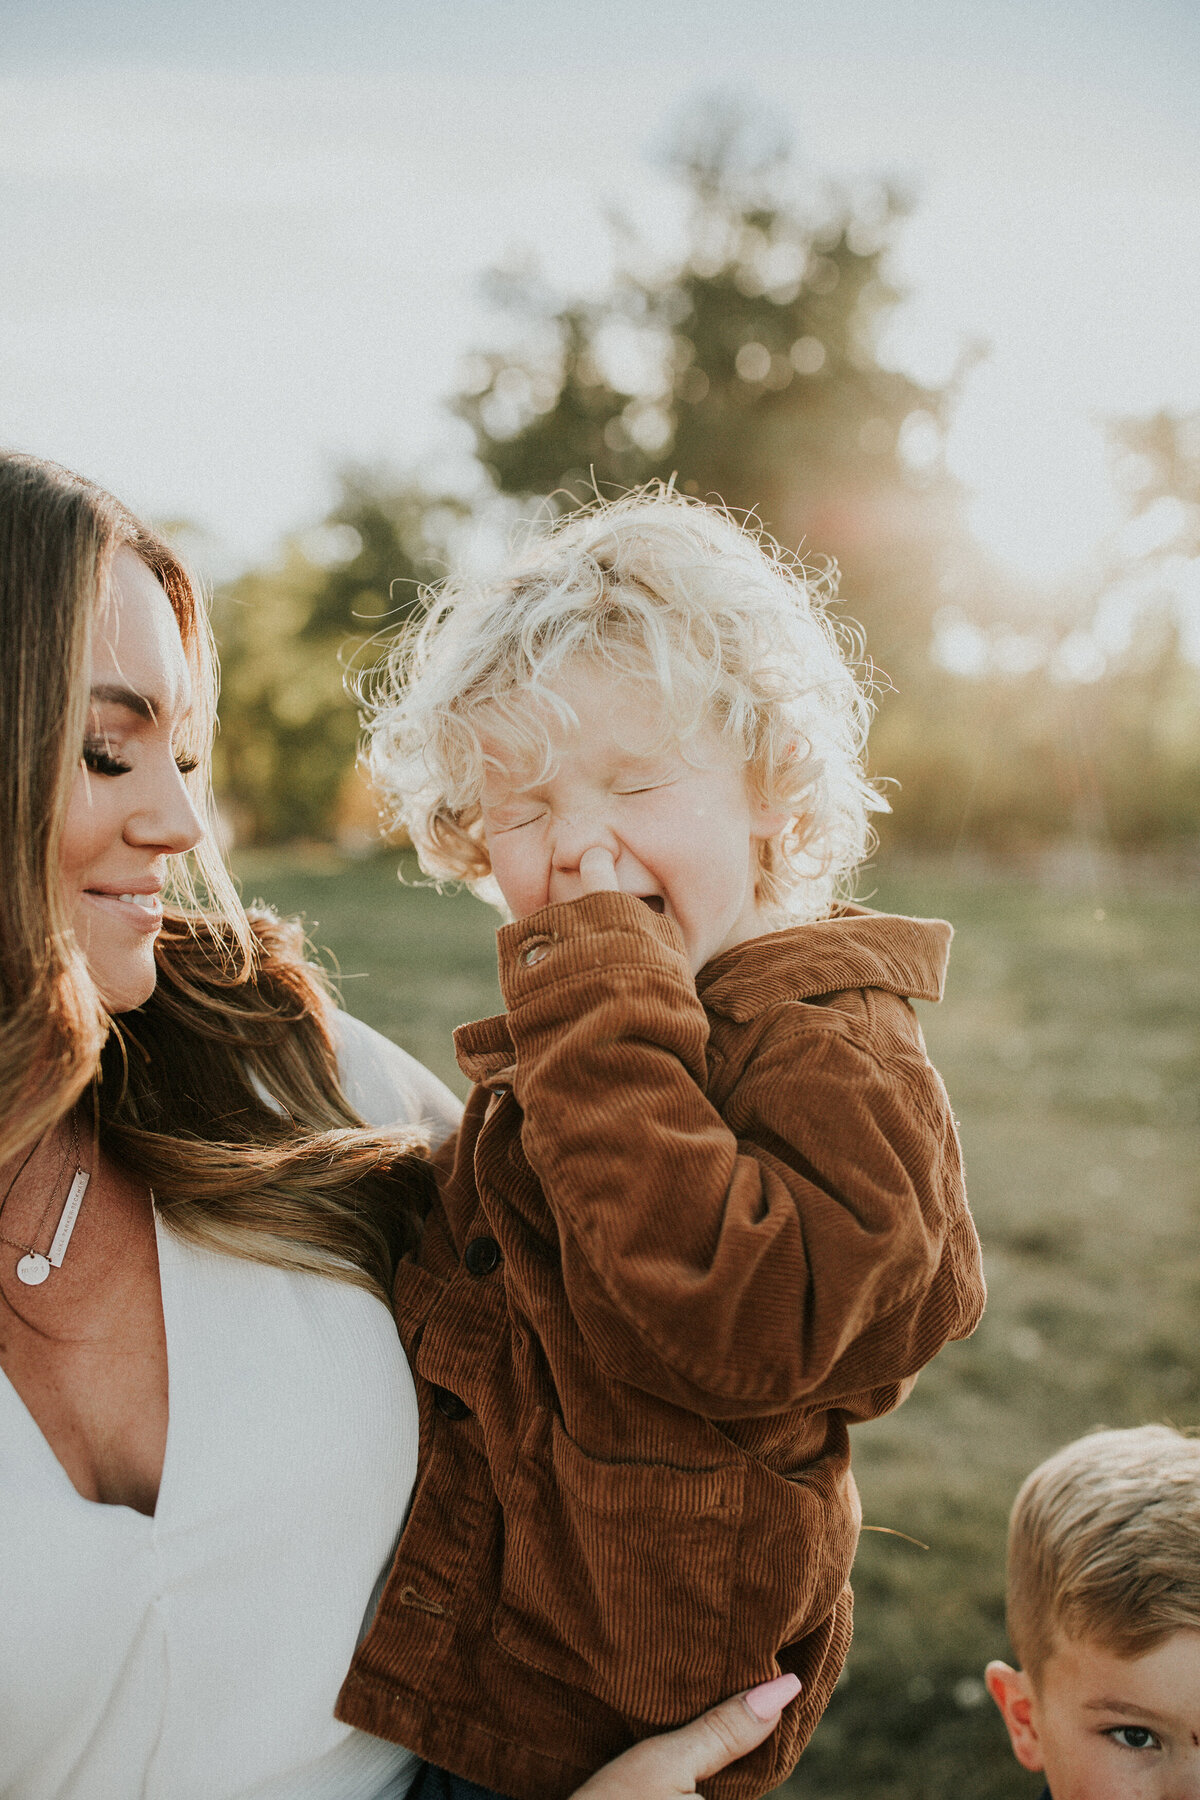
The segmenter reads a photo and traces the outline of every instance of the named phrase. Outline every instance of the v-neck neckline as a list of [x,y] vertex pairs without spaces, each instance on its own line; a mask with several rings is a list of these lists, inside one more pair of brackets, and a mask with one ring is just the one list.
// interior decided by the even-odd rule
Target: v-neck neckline
[[161,1222],[156,1205],[153,1209],[160,1304],[162,1312],[167,1373],[167,1429],[153,1512],[146,1513],[126,1502],[95,1500],[80,1492],[54,1448],[6,1371],[0,1367],[0,1392],[6,1391],[36,1441],[39,1458],[47,1465],[50,1476],[65,1488],[67,1495],[85,1507],[127,1514],[144,1521],[148,1530],[162,1525],[164,1514],[164,1493],[173,1461],[174,1415],[172,1374],[179,1345],[177,1332],[173,1330],[172,1317],[180,1297],[177,1292],[179,1268],[175,1255],[176,1245]]

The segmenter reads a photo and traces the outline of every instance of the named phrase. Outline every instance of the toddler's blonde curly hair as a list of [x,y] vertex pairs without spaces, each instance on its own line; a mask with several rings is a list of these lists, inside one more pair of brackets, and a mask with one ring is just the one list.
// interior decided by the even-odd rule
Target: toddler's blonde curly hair
[[631,680],[650,680],[662,704],[662,738],[685,746],[701,727],[712,727],[745,765],[753,789],[788,821],[778,835],[761,843],[756,902],[788,924],[822,917],[870,846],[869,813],[887,808],[862,768],[871,703],[843,651],[851,636],[826,613],[829,577],[813,578],[763,535],[713,507],[659,486],[593,505],[532,533],[504,577],[487,583],[453,578],[431,593],[423,622],[397,638],[370,692],[366,763],[393,825],[405,827],[427,875],[463,880],[491,901],[497,899],[482,829],[480,798],[486,762],[480,733],[504,743],[518,763],[548,773],[554,761],[549,721],[578,722],[553,687],[566,664],[591,660]]

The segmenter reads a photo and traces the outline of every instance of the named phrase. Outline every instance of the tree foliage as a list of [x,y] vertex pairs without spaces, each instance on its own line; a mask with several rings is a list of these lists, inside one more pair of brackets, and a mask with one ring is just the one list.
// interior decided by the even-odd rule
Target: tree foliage
[[[842,189],[800,181],[783,145],[760,146],[758,120],[738,108],[707,106],[684,121],[667,159],[684,207],[681,246],[670,256],[615,220],[616,268],[604,291],[580,298],[559,296],[532,266],[492,276],[492,295],[509,321],[506,345],[474,355],[453,406],[473,431],[478,459],[499,494],[562,508],[658,479],[751,516],[813,568],[839,567],[843,615],[861,628],[880,703],[871,741],[873,771],[893,781],[885,839],[943,848],[965,841],[1005,850],[1071,834],[1127,845],[1183,841],[1200,828],[1200,675],[1181,644],[1182,613],[1170,598],[1200,569],[1200,419],[1166,412],[1113,425],[1116,467],[1142,547],[1122,548],[1091,586],[1046,596],[1001,575],[972,541],[942,451],[963,370],[941,386],[925,385],[887,363],[885,329],[902,297],[888,270],[907,207],[884,183]],[[350,468],[322,525],[289,541],[277,565],[250,572],[218,594],[216,619],[225,672],[217,779],[239,836],[260,841],[333,834],[346,817],[358,722],[343,677],[376,632],[421,608],[421,585],[443,574],[453,525],[466,508],[374,469]],[[964,662],[945,653],[952,632],[967,633],[978,652]]]
[[702,113],[678,136],[669,163],[687,196],[688,218],[683,256],[665,263],[627,232],[611,288],[590,299],[559,301],[531,270],[496,279],[495,292],[515,325],[513,347],[474,358],[456,408],[474,430],[478,455],[502,493],[552,496],[562,506],[658,478],[756,517],[789,550],[842,566],[849,610],[867,629],[868,649],[893,679],[927,649],[929,621],[940,599],[931,578],[946,535],[957,520],[957,494],[942,469],[940,452],[950,388],[925,387],[881,359],[880,333],[900,298],[886,265],[905,206],[887,187],[797,195],[784,152],[747,153],[752,121],[720,107]]
[[1200,827],[1200,667],[1185,638],[1186,594],[1196,592],[1200,566],[1200,415],[1160,414],[1114,421],[1110,428],[1118,482],[1125,493],[1130,526],[1098,567],[1092,582],[1045,610],[1038,632],[1017,636],[1001,617],[978,634],[979,664],[969,677],[943,675],[923,697],[918,691],[881,721],[887,767],[903,770],[905,787],[898,836],[939,847],[963,841],[1009,851],[1064,837],[1089,840],[1095,846],[1139,850],[1194,847]]
[[1117,474],[1135,515],[1146,512],[1151,506],[1164,500],[1177,504],[1182,532],[1193,552],[1200,551],[1200,413],[1176,414],[1164,409],[1148,417],[1124,418],[1113,423],[1112,438],[1119,455]]
[[382,629],[400,623],[420,606],[420,587],[445,573],[443,538],[459,507],[378,471],[354,467],[342,472],[339,499],[318,528],[289,540],[275,566],[250,571],[217,593],[213,618],[222,661],[221,724],[215,767],[218,792],[239,838],[260,843],[331,835],[354,768],[359,722],[345,677]]

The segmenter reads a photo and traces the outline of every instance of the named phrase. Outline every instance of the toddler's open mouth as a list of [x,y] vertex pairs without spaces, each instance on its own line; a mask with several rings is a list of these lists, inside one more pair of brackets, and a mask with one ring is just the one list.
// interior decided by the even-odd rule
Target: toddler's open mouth
[[651,894],[637,897],[653,911],[660,914],[665,913],[665,903],[661,895]]

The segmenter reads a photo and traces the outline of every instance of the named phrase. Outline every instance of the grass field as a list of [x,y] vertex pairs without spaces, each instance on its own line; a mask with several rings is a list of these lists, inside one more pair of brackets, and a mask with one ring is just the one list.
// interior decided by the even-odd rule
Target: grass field
[[[1022,1475],[1052,1449],[1096,1424],[1200,1423],[1200,1190],[1200,908],[1189,891],[1128,875],[1057,889],[945,865],[876,873],[873,905],[952,919],[958,931],[945,1003],[920,1009],[931,1052],[946,1078],[961,1124],[972,1201],[984,1246],[991,1299],[984,1322],[970,1343],[953,1346],[927,1371],[903,1410],[856,1432],[856,1467],[867,1523],[909,1536],[865,1533],[856,1569],[857,1638],[833,1703],[786,1793],[804,1800],[990,1800],[1036,1794],[1041,1784],[1014,1764],[979,1677],[988,1656],[1005,1653],[1002,1564],[1006,1512]],[[463,1091],[449,1047],[453,1024],[500,1007],[493,971],[494,916],[473,899],[397,885],[394,858],[355,864],[259,854],[240,859],[245,893],[306,916],[313,939],[334,953],[346,1007],[402,1043]]]

